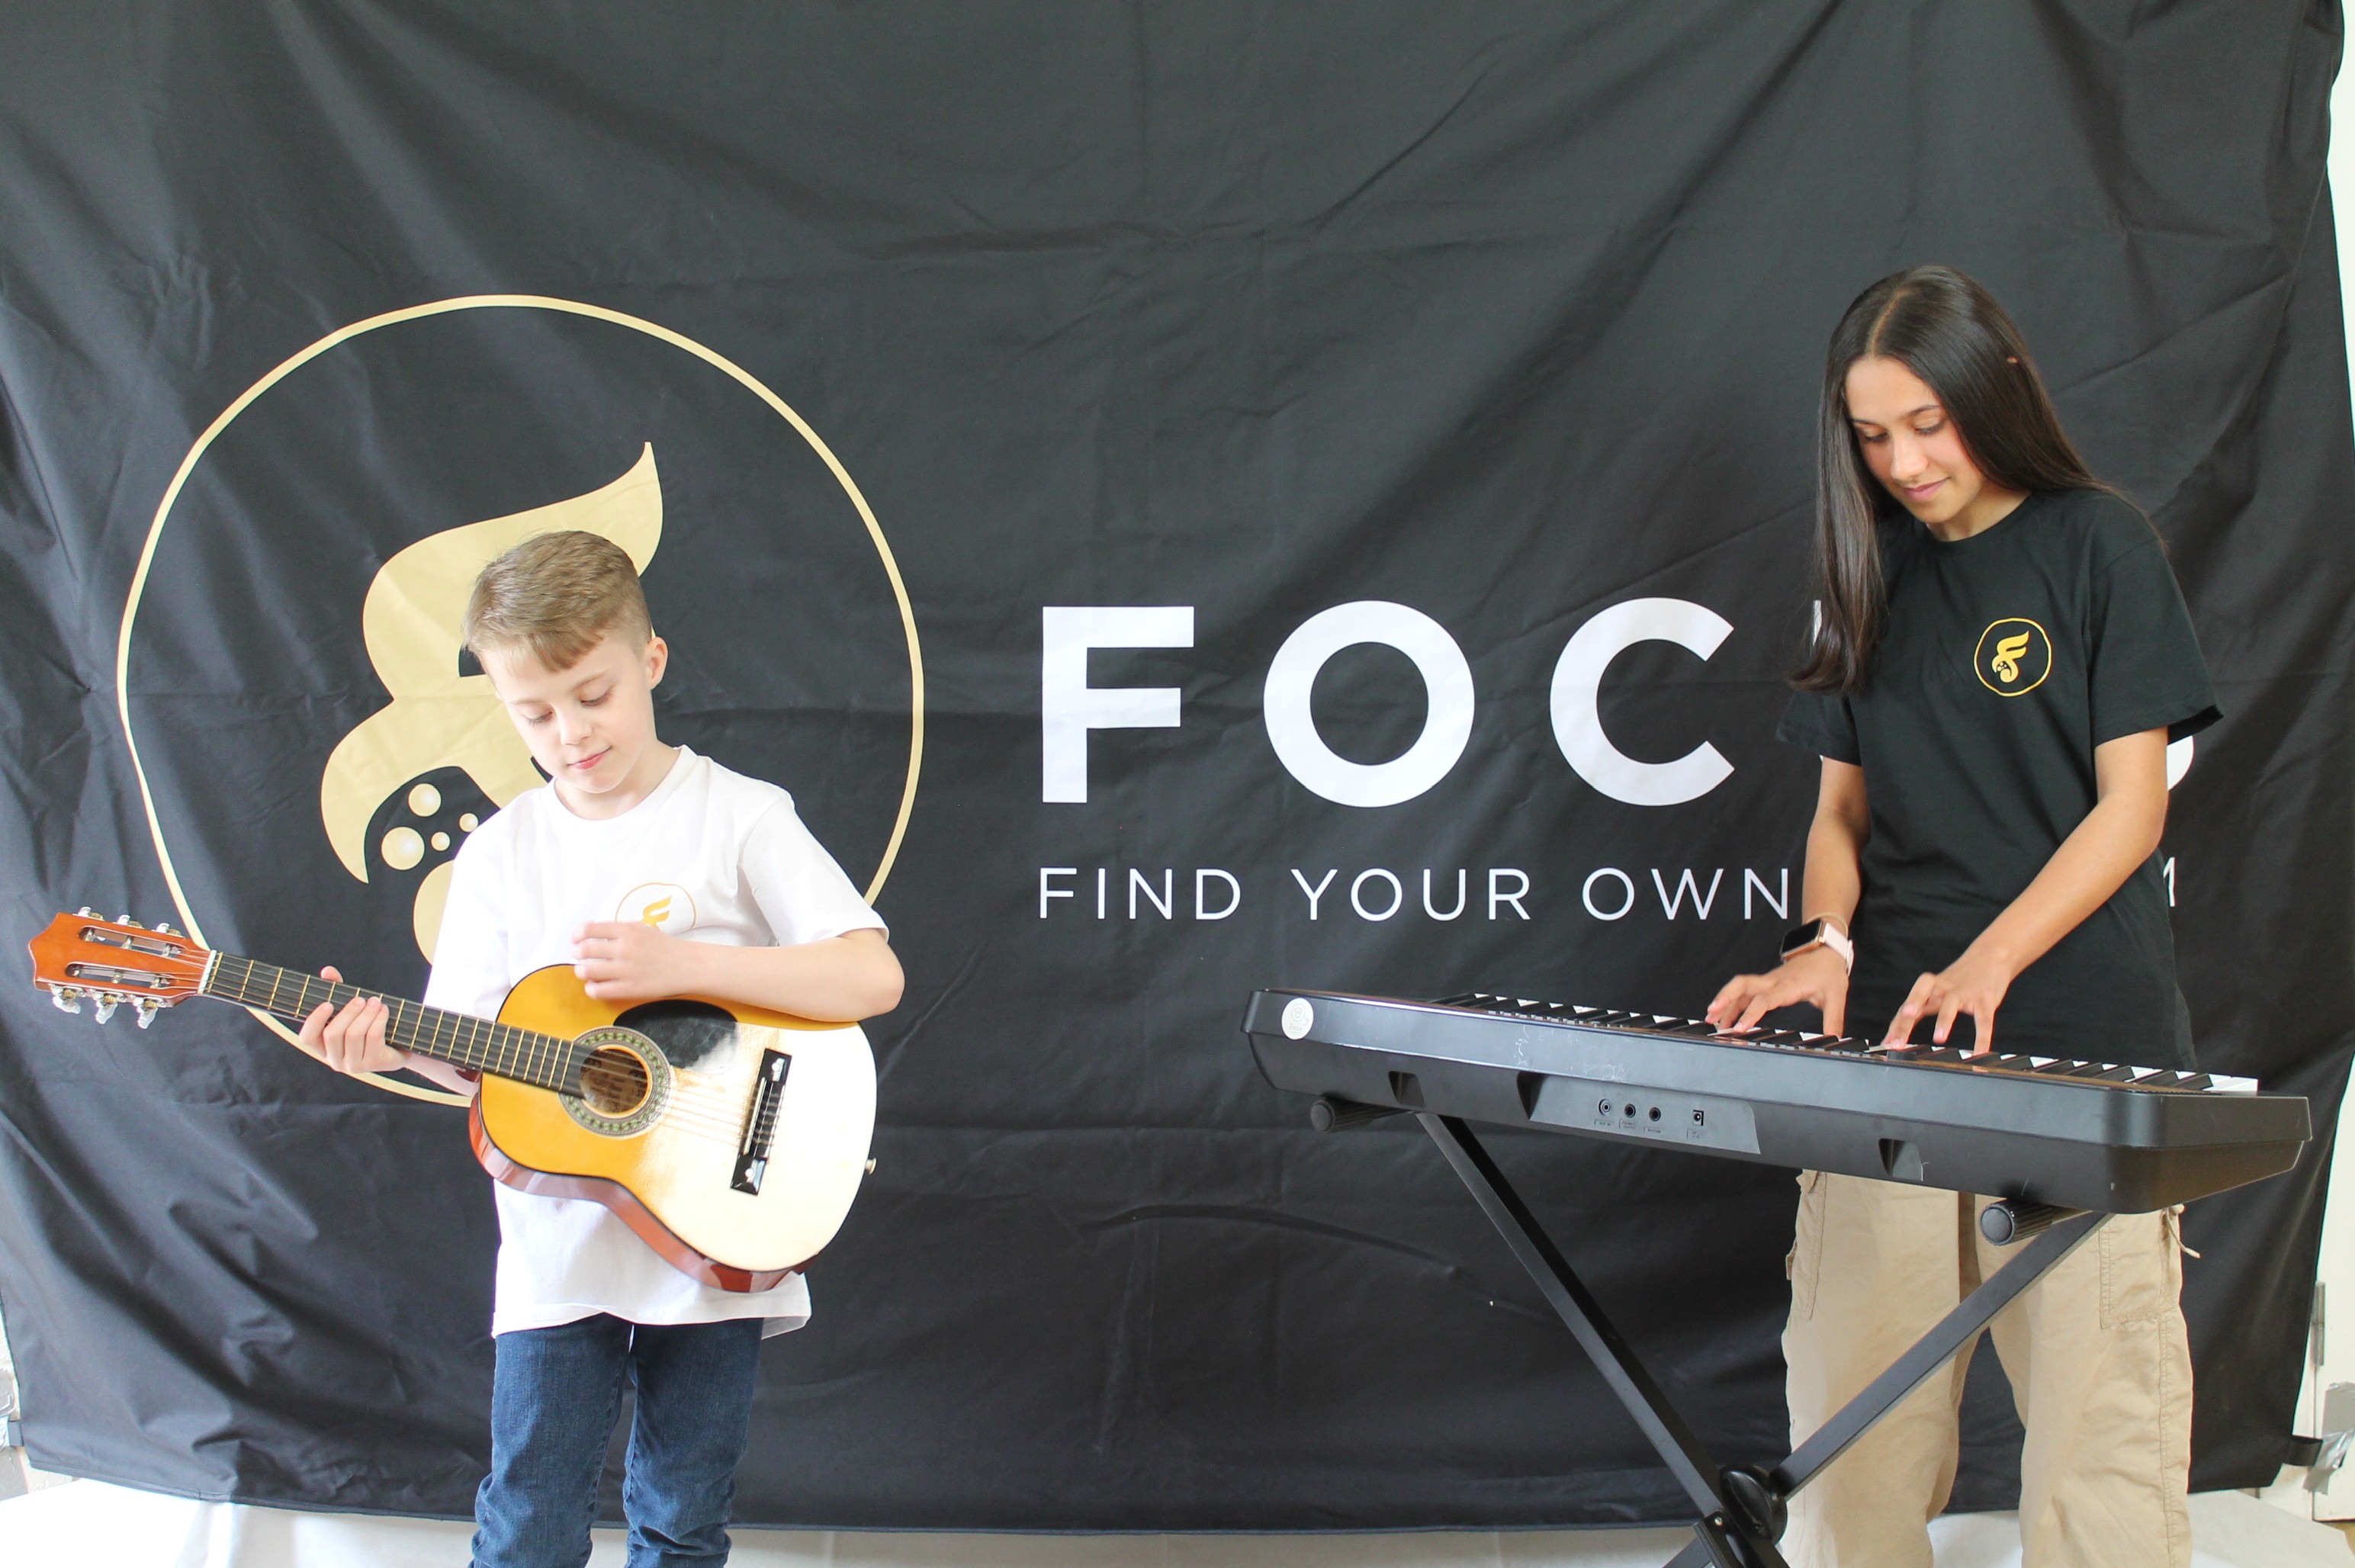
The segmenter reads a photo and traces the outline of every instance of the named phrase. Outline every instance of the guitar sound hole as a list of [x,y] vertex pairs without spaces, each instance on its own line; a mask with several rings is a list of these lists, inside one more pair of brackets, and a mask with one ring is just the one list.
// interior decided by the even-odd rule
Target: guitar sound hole
[[645,1104],[651,1091],[651,1079],[646,1063],[636,1053],[618,1047],[605,1045],[591,1052],[581,1067],[582,1096],[600,1115],[621,1119],[634,1114]]

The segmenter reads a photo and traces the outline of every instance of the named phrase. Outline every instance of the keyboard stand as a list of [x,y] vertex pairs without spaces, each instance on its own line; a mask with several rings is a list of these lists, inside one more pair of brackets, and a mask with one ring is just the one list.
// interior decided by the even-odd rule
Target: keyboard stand
[[1422,1124],[1697,1509],[1693,1541],[1666,1568],[1788,1568],[1774,1544],[1785,1523],[1787,1500],[1949,1360],[2003,1308],[2094,1233],[2107,1216],[2080,1213],[2053,1221],[1791,1454],[1770,1469],[1753,1466],[1725,1469],[1716,1465],[1522,1201],[1466,1122],[1455,1116],[1416,1112]]

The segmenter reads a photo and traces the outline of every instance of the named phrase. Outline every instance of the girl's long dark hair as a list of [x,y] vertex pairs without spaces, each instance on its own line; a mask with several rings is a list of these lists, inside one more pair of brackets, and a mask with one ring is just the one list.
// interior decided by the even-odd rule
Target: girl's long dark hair
[[1820,402],[1816,553],[1819,613],[1806,659],[1791,679],[1802,690],[1850,695],[1865,688],[1886,616],[1877,522],[1909,514],[1870,472],[1849,419],[1844,394],[1847,372],[1860,358],[1877,357],[1900,360],[1936,394],[1969,456],[1990,482],[2015,492],[2108,489],[2093,476],[2069,439],[2014,323],[1986,288],[1954,268],[1932,264],[1899,272],[1871,285],[1850,304],[1831,338]]

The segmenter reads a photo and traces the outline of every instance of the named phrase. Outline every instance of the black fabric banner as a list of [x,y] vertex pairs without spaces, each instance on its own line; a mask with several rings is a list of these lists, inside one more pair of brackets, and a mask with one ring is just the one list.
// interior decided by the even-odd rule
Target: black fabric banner
[[[1157,1530],[1566,1524],[1676,1516],[1681,1499],[1426,1141],[1397,1125],[1327,1138],[1257,1077],[1236,1024],[1250,988],[1276,982],[1430,997],[1473,987],[1690,1014],[1730,972],[1765,964],[1791,906],[1816,765],[1770,738],[1806,614],[1810,432],[1824,342],[1847,300],[1896,266],[1940,260],[1980,276],[2018,315],[2093,466],[2149,510],[2170,547],[2227,710],[2189,756],[2165,846],[2201,1063],[2313,1097],[2318,1140],[2297,1171],[2190,1211],[2200,1486],[2268,1480],[2296,1391],[2328,1147],[2354,1019],[2349,379],[2323,157],[2339,24],[2332,5],[1045,5],[204,4],[12,8],[0,22],[0,951],[78,904],[193,925],[217,945],[415,995],[447,861],[472,826],[535,779],[450,629],[472,571],[520,529],[595,527],[636,553],[675,661],[659,706],[666,736],[781,784],[891,923],[911,989],[872,1030],[882,1072],[877,1172],[812,1278],[815,1320],[768,1347],[741,1517],[807,1526]],[[0,987],[0,1292],[39,1466],[211,1499],[461,1515],[485,1459],[493,1212],[458,1112],[327,1074],[242,1012],[192,1003],[141,1032],[59,1016],[21,980]],[[1779,1455],[1788,1172],[1559,1138],[1499,1136],[1498,1153],[1721,1456]],[[2019,1437],[1998,1379],[1974,1379],[1960,1501],[2008,1500]]]

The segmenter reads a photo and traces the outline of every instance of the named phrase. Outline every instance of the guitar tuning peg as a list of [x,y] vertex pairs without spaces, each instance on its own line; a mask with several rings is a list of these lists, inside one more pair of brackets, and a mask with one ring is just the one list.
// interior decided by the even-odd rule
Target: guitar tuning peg
[[81,991],[69,987],[57,987],[52,990],[52,1002],[60,1011],[78,1015],[80,1011]]
[[141,997],[134,1002],[137,1027],[144,1029],[149,1027],[155,1016],[160,1009],[160,1004],[152,998]]
[[144,929],[140,923],[125,914],[117,917],[114,923],[133,929]]
[[77,914],[79,918],[101,918],[95,910],[86,904],[78,908]]
[[109,996],[102,996],[95,999],[92,1015],[94,1022],[102,1025],[110,1021],[118,1005],[118,998]]
[[153,929],[159,934],[176,937],[185,935],[165,923],[158,923]]

